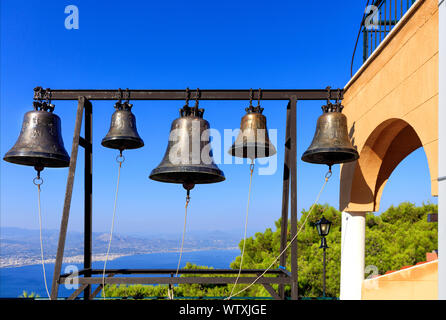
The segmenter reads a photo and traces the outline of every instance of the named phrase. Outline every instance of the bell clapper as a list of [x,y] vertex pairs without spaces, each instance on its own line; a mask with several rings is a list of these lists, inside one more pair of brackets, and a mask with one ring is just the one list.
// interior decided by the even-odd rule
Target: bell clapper
[[190,190],[192,190],[194,188],[195,184],[191,183],[183,183],[183,188],[187,191],[186,196],[186,206],[187,208],[189,201],[190,203]]
[[188,205],[190,201],[190,190],[187,190],[186,201],[185,207],[187,208]]
[[41,171],[45,170],[44,169],[44,167],[39,165],[37,165],[33,167],[36,171],[37,175],[33,180],[33,182],[40,190],[40,185],[43,184],[43,180],[40,175]]
[[123,150],[120,150],[120,154],[116,157],[116,161],[119,163],[119,167],[121,167],[123,162],[125,161],[125,157],[123,155]]
[[332,165],[328,165],[329,167],[329,169],[325,176],[326,183],[328,180],[332,175],[332,171],[331,169]]

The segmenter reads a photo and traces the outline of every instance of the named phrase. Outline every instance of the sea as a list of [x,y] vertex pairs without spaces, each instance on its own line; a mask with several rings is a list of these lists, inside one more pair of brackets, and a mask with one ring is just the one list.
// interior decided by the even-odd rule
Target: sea
[[[37,294],[42,298],[46,298],[47,294],[45,289],[42,266],[41,264],[26,266],[0,268],[0,298],[16,298],[22,295],[24,291]],[[169,252],[167,253],[156,253],[124,256],[107,262],[107,269],[123,268],[130,269],[149,269],[154,268],[165,269],[176,269],[178,264],[179,252]],[[229,249],[227,250],[210,250],[183,252],[181,267],[184,267],[187,262],[202,266],[218,268],[229,268],[230,264],[240,254],[240,250],[236,249]],[[54,264],[45,264],[47,282],[49,292],[51,289],[51,285],[54,269]],[[62,269],[62,273],[82,269],[82,264],[63,264]],[[67,289],[63,284],[59,288],[59,297],[69,297],[76,289]],[[104,261],[92,262],[93,269],[102,269],[104,265]]]

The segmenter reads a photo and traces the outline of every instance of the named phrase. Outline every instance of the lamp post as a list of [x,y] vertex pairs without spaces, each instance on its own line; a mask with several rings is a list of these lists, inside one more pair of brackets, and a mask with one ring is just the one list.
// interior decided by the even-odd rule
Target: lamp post
[[318,233],[321,238],[321,244],[319,248],[323,248],[323,297],[327,296],[326,295],[326,249],[328,248],[327,243],[325,238],[328,234],[332,223],[328,220],[323,217],[320,220],[315,223],[315,227],[317,228]]

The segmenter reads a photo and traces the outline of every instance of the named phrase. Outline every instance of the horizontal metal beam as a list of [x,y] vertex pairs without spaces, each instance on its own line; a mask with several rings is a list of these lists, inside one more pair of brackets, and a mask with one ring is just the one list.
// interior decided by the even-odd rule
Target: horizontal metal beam
[[[236,282],[236,277],[108,277],[104,279],[101,277],[78,277],[76,278],[66,278],[59,281],[60,284],[72,284],[74,280],[81,285],[88,284],[92,285],[95,284],[101,284],[105,282],[105,284],[183,284],[232,284]],[[255,277],[240,277],[237,282],[240,284],[252,284],[255,280],[257,284],[290,284],[291,280],[290,278],[280,277],[262,277],[258,279]]]
[[[89,100],[112,100],[127,99],[129,94],[129,100],[185,100],[186,96],[186,90],[129,90],[128,92],[124,90],[81,90],[65,90],[55,89],[57,90],[48,89],[50,94],[51,100],[78,100],[79,97],[84,97]],[[312,89],[308,90],[302,89],[287,89],[283,90],[275,89],[261,89],[261,100],[288,100],[293,97],[299,100],[326,100],[328,96],[327,89]],[[250,100],[250,90],[199,90],[199,100]],[[330,94],[330,99],[333,100],[339,98],[342,99],[343,91],[342,89],[331,89]],[[190,100],[195,99],[196,95],[195,89],[190,89]],[[34,97],[36,99],[43,99],[42,92],[36,91]],[[258,90],[253,90],[253,99],[258,100]],[[338,90],[340,96],[338,98]]]
[[[105,274],[123,275],[136,274],[175,274],[177,269],[106,269]],[[177,274],[186,274],[190,275],[199,274],[203,275],[210,274],[238,274],[239,270],[231,269],[180,269]],[[278,269],[274,269],[272,270],[268,270],[265,274],[272,275],[284,275],[289,276],[289,274],[286,270]],[[266,270],[262,269],[242,269],[240,274],[261,274]],[[103,274],[104,271],[99,269],[91,269],[88,274],[94,275]],[[66,278],[74,274],[64,274],[59,277],[62,278]],[[81,275],[85,273],[85,270],[80,270],[76,275]]]

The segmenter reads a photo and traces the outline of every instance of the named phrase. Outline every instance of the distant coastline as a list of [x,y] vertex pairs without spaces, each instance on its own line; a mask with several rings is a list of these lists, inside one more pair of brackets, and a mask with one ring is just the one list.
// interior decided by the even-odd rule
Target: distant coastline
[[[10,257],[6,258],[0,257],[0,268],[15,268],[33,265],[41,264],[41,261],[40,257],[14,258]],[[159,251],[145,252],[141,252],[109,254],[107,261],[111,261],[122,257],[140,255],[150,254],[169,253],[175,253],[180,251],[178,250],[161,250]],[[208,248],[186,249],[182,252],[193,252],[215,250],[221,251],[226,250],[234,250],[239,248],[235,245],[234,247],[222,248],[221,247],[215,248]],[[69,263],[78,264],[83,263],[83,255],[74,255],[76,256],[64,257],[63,263]],[[92,256],[92,262],[105,261],[106,254],[97,254]],[[55,264],[55,258],[44,259],[44,264]]]
[[[0,268],[14,268],[41,264],[40,237],[39,230],[24,229],[15,227],[2,227],[0,229]],[[110,261],[129,256],[157,253],[173,253],[178,252],[180,235],[172,234],[147,237],[114,233],[110,254],[108,258]],[[214,231],[189,231],[184,244],[184,252],[238,249],[240,236],[236,232]],[[73,231],[68,233],[64,253],[64,263],[75,264],[83,264],[84,235],[80,232]],[[59,233],[58,230],[44,230],[42,232],[42,241],[44,245],[44,256],[46,264],[55,264]],[[92,232],[92,262],[104,261],[110,239],[110,234],[101,232]]]

